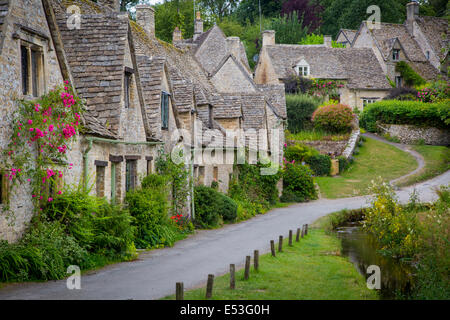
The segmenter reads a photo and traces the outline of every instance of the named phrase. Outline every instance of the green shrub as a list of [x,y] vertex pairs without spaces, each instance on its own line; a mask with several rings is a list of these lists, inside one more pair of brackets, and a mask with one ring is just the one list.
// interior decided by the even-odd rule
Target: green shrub
[[195,215],[195,223],[202,228],[212,228],[218,226],[221,220],[221,216],[225,221],[235,221],[237,214],[237,204],[230,198],[224,195],[212,188],[204,186],[196,186],[194,189]]
[[313,172],[316,176],[326,176],[330,174],[331,166],[331,158],[327,155],[316,154],[306,159],[306,162],[310,167]]
[[351,130],[352,124],[354,117],[353,111],[349,106],[341,104],[335,104],[321,107],[316,110],[313,114],[312,119],[315,127],[329,131],[334,132],[347,132]]
[[162,187],[158,187],[142,189],[137,189],[129,191],[126,195],[125,200],[126,207],[134,219],[134,225],[137,229],[135,243],[138,248],[150,248],[165,245],[173,245],[173,238],[167,235],[163,236],[161,235],[166,231],[163,226],[169,226],[168,207],[168,200],[165,186]]
[[63,225],[57,222],[39,221],[35,219],[24,236],[18,243],[10,244],[6,241],[0,241],[0,281],[54,280],[63,278],[68,275],[66,273],[68,265],[77,265],[83,268],[93,266],[89,264],[88,252],[78,244],[74,238],[65,234]]
[[340,174],[344,172],[349,166],[350,165],[350,161],[346,158],[344,156],[340,156],[336,159],[338,159],[339,165],[339,172]]
[[295,163],[301,163],[307,159],[311,157],[319,155],[319,152],[315,149],[306,145],[302,144],[296,144],[289,146],[285,147],[284,154],[286,161],[290,162],[295,161]]
[[364,109],[360,119],[360,125],[370,132],[377,132],[377,127],[376,122],[379,121],[382,123],[391,124],[403,124],[434,127],[446,129],[450,124],[450,109],[445,101],[437,103],[427,103],[415,101],[407,101],[387,100],[385,101],[381,101],[368,105]]
[[400,72],[405,84],[408,86],[419,86],[426,83],[426,81],[418,74],[404,61],[398,61],[396,65],[395,70],[396,72]]
[[302,202],[318,198],[317,197],[317,193],[315,187],[311,170],[305,166],[296,164],[290,164],[288,163],[283,171],[283,194],[280,201],[287,202]]
[[312,115],[322,101],[320,98],[315,97],[305,94],[295,94],[297,95],[287,94],[286,97],[286,105],[288,121],[288,130],[293,133],[299,132],[299,131],[312,128],[312,124],[311,119]]

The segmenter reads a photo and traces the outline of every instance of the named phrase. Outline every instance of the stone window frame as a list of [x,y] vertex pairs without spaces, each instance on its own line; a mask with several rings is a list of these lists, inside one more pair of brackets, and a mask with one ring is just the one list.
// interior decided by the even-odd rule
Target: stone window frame
[[163,90],[162,92],[161,90],[161,127],[164,131],[169,129],[169,116],[170,98],[171,94]]
[[430,51],[428,50],[427,49],[425,55],[427,60],[430,60]]
[[395,83],[397,88],[402,87],[403,79],[401,76],[395,76]]
[[149,175],[153,173],[153,156],[146,156],[147,165],[146,170],[147,168],[147,175]]
[[138,172],[137,174],[138,166],[138,162],[137,162],[140,158],[140,156],[125,156],[125,191],[127,192],[136,188],[138,183]]
[[[36,30],[20,24],[15,24],[14,26],[13,39],[18,40],[18,56],[21,75],[21,94],[28,98],[35,98],[40,96],[46,92],[47,84],[47,57],[46,52],[51,51],[50,44],[50,40],[49,36]],[[28,60],[27,70],[28,83],[26,90],[23,86],[22,71],[22,47],[25,47],[27,51],[27,62]],[[36,64],[36,79],[33,79],[33,67],[32,58],[33,54],[37,55]]]

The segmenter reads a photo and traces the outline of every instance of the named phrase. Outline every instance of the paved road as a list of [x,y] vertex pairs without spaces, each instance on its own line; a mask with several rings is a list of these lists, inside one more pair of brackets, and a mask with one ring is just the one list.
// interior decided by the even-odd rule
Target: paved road
[[[332,212],[346,208],[351,209],[359,208],[367,204],[368,197],[356,197],[332,200],[323,199],[307,203],[297,204],[287,208],[276,209],[266,214],[238,224],[230,225],[218,230],[199,231],[194,235],[178,243],[172,248],[156,250],[141,255],[138,261],[112,265],[100,270],[82,276],[81,290],[67,290],[65,281],[52,281],[44,283],[29,283],[10,285],[0,290],[0,299],[157,299],[174,293],[175,283],[183,280],[186,290],[203,284],[210,273],[217,275],[226,273],[230,263],[234,263],[238,266],[242,266],[246,255],[251,255],[254,249],[259,249],[262,254],[270,250],[269,241],[278,239],[279,235],[287,236],[289,230],[314,221],[318,218]],[[415,186],[421,201],[433,201],[436,197],[432,189],[437,186],[450,183],[450,170],[444,174],[429,181]],[[401,201],[406,202],[413,188],[409,187],[398,191],[397,193]]]

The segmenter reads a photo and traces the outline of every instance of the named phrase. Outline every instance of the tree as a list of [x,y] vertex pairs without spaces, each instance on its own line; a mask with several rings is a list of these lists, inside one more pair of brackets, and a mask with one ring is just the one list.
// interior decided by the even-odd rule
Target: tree
[[399,23],[403,23],[406,13],[405,6],[397,0],[326,0],[321,2],[330,5],[323,11],[322,20],[321,33],[336,36],[339,30],[343,28],[352,29],[358,29],[362,21],[367,20],[370,15],[366,13],[367,8],[372,5],[376,5],[380,7],[381,15],[381,22]]
[[292,12],[291,14],[286,16],[273,19],[271,23],[269,28],[275,31],[276,43],[281,44],[296,44],[300,42],[306,36],[308,32],[308,28],[303,22],[302,18],[298,19],[298,15],[297,12]]
[[302,26],[308,28],[310,32],[316,30],[320,25],[320,15],[323,10],[323,6],[313,1],[307,0],[288,0],[283,3],[281,12],[282,16],[289,16],[296,13],[298,21],[302,21]]
[[215,17],[218,21],[220,21],[226,16],[230,15],[236,8],[239,3],[239,0],[200,0],[199,5],[203,8],[210,14]]
[[242,0],[239,4],[238,8],[236,9],[235,14],[239,22],[243,24],[248,21],[252,24],[259,20],[259,3],[261,6],[261,13],[265,18],[276,17],[281,14],[281,9],[283,0]]

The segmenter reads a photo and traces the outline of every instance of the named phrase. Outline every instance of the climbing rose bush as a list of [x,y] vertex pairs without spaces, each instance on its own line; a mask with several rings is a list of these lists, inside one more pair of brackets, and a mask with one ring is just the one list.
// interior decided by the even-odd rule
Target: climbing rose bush
[[[32,197],[36,202],[43,201],[52,202],[53,198],[48,193],[50,183],[56,186],[56,179],[63,179],[62,167],[67,167],[72,170],[73,165],[66,157],[71,144],[77,137],[81,123],[81,116],[84,110],[83,104],[79,98],[75,96],[73,90],[66,81],[63,85],[58,87],[37,99],[32,101],[23,100],[19,101],[13,115],[11,142],[3,153],[6,158],[6,162],[9,167],[6,174],[11,184],[27,181],[32,185]],[[55,190],[55,194],[61,194],[63,190]]]
[[320,107],[314,112],[312,117],[312,121],[315,127],[323,129],[328,131],[335,132],[346,132],[351,130],[352,122],[355,116],[352,110],[349,106],[342,104],[334,104],[332,105],[327,105]]

